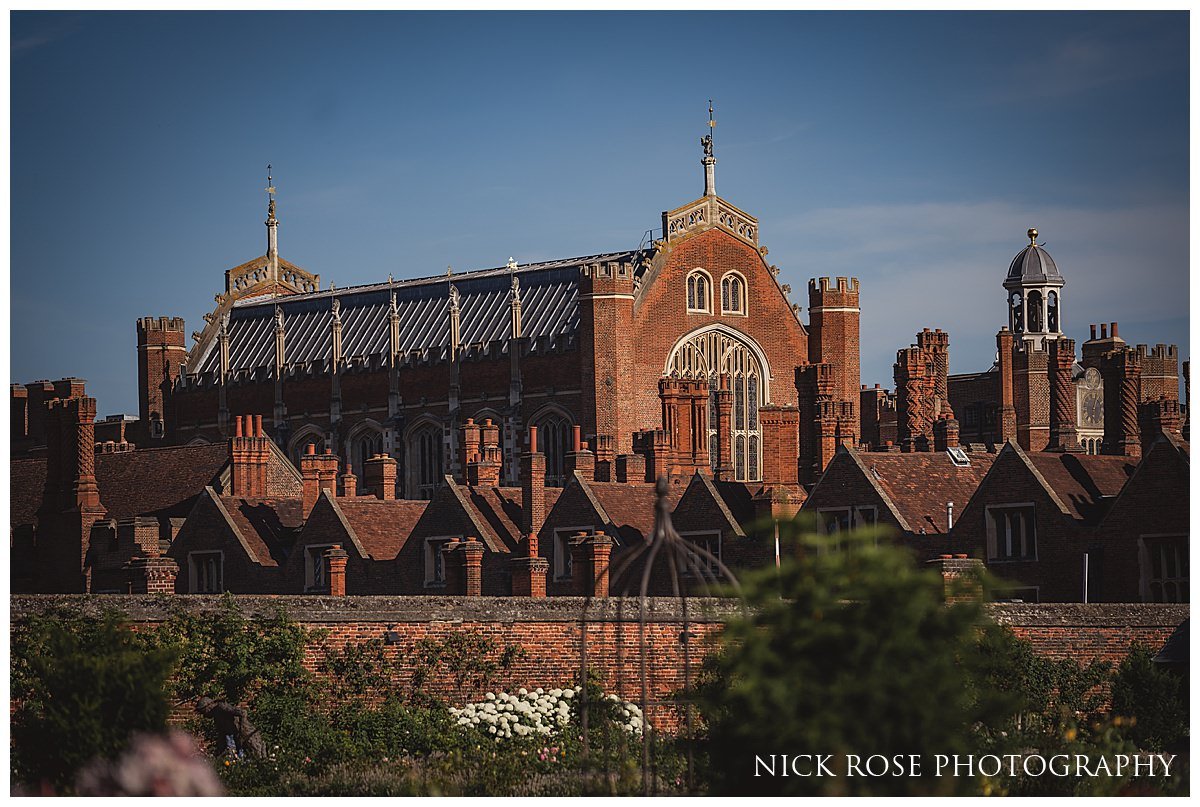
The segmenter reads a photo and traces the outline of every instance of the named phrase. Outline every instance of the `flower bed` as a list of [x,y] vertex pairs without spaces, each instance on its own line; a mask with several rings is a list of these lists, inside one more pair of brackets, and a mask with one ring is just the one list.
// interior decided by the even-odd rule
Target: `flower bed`
[[[468,704],[462,708],[451,708],[450,712],[459,727],[467,731],[478,731],[494,737],[497,742],[515,737],[553,737],[574,721],[578,723],[582,687],[545,690],[539,687],[531,692],[522,687],[516,694],[488,692],[482,702]],[[630,735],[640,736],[645,722],[642,710],[635,704],[610,693],[604,696],[592,708],[599,707]]]

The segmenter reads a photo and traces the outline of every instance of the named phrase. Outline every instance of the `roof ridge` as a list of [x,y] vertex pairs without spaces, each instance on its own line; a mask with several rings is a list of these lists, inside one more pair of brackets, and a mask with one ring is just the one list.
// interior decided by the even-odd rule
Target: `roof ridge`
[[[513,271],[506,266],[467,270],[450,274],[434,275],[397,279],[390,283],[386,281],[377,281],[337,288],[292,294],[280,297],[246,298],[235,303],[235,307],[242,308],[324,297],[359,293],[364,291],[458,282],[484,277],[506,275]],[[629,249],[564,258],[554,258],[519,266],[514,272],[518,275],[555,268],[565,268],[593,261],[635,254],[638,250]]]

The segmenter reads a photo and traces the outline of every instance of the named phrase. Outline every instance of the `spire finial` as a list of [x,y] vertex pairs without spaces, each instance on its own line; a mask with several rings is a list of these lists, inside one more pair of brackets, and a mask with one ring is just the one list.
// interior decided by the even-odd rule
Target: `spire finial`
[[279,275],[278,254],[278,221],[276,217],[275,188],[273,184],[272,167],[269,163],[266,170],[268,174],[266,191],[268,195],[268,216],[265,222],[268,232],[267,254],[268,264],[267,268],[271,280],[278,280]]
[[267,168],[268,174],[266,191],[269,199],[268,212],[268,217],[271,221],[275,219],[275,199],[274,195],[276,190],[273,184],[272,169],[272,165],[268,164]]
[[1036,240],[1038,236],[1038,229],[1030,227],[1027,231],[1027,235],[1030,239],[1030,246],[1036,246]]
[[705,170],[705,196],[715,196],[715,165],[716,161],[713,151],[713,133],[716,123],[713,113],[712,99],[709,99],[709,133],[701,138],[703,153],[702,164]]

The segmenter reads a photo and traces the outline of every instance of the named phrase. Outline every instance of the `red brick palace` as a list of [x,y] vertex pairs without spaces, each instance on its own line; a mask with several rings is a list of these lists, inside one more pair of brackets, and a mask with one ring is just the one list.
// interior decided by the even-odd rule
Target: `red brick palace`
[[[965,553],[991,565],[1019,559],[1024,582],[1126,539],[1103,526],[1131,516],[1114,503],[1153,455],[1143,479],[1182,479],[1186,523],[1186,466],[1175,346],[1129,349],[1111,326],[1084,344],[1080,362],[1063,330],[1063,275],[1035,238],[1013,261],[1003,285],[1010,297],[995,366],[980,374],[949,376],[949,335],[926,329],[896,357],[896,392],[859,384],[859,279],[810,279],[807,325],[760,242],[759,220],[716,194],[712,139],[703,139],[704,195],[662,214],[660,237],[603,254],[337,288],[280,256],[274,189],[268,199],[266,254],[226,271],[224,289],[189,346],[182,318],[146,317],[137,322],[140,416],[99,421],[79,379],[13,385],[13,581],[15,590],[90,591],[441,593],[533,595],[607,592],[607,562],[649,534],[654,512],[653,480],[667,477],[676,528],[735,567],[769,563],[774,554],[753,529],[758,520],[813,513],[827,529],[885,523],[926,558]],[[989,503],[1012,452],[1007,491],[1026,470],[1073,526],[1040,530],[1066,536],[1053,548],[1033,549],[1036,517]],[[1132,536],[1144,568],[1137,584],[1097,579],[1091,596],[1179,597],[1180,581],[1154,538],[1149,551]],[[1077,587],[1035,584],[1022,596],[1071,600]],[[1176,524],[1164,526],[1174,569],[1181,561]],[[955,525],[946,504],[979,524]]]

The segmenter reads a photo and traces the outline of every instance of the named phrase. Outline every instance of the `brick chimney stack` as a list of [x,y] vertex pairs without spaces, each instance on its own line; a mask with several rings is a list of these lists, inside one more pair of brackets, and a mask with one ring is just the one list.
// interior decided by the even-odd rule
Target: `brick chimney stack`
[[762,482],[764,487],[781,486],[799,490],[798,462],[799,458],[799,432],[800,418],[798,406],[763,405],[759,411],[759,421],[762,432]]
[[353,473],[352,466],[348,460],[345,465],[345,470],[341,478],[342,482],[342,496],[348,498],[352,498],[357,496],[357,478]]
[[546,597],[546,577],[549,567],[548,561],[540,556],[538,536],[544,524],[546,512],[545,497],[545,455],[539,452],[536,426],[529,429],[529,450],[520,456],[520,470],[522,493],[522,527],[524,555],[512,558],[512,588],[514,596]]
[[337,477],[340,461],[330,448],[326,448],[321,458],[319,473],[319,482],[321,489],[329,491],[330,496],[337,497]]
[[1104,383],[1104,439],[1102,451],[1106,454],[1139,457],[1141,453],[1139,419],[1141,365],[1138,353],[1131,348],[1123,347],[1112,351],[1104,356],[1101,370]]
[[1148,453],[1153,443],[1164,433],[1179,435],[1181,426],[1181,408],[1178,401],[1164,397],[1141,404],[1140,411],[1141,422],[1140,427],[1141,448],[1143,456]]
[[325,551],[324,556],[327,564],[329,588],[329,596],[346,597],[346,569],[349,556],[340,543],[334,545]]
[[[488,417],[481,426],[474,426],[469,418],[468,423],[478,430],[479,438],[473,453],[467,452],[467,485],[483,487],[499,487],[502,468],[502,449],[500,445],[500,428]],[[464,436],[469,432],[464,426]]]
[[1080,451],[1077,431],[1076,391],[1073,381],[1073,375],[1075,344],[1073,339],[1060,338],[1049,342],[1051,385],[1050,433],[1049,450],[1064,451]]
[[572,427],[571,450],[566,454],[564,466],[567,476],[577,471],[581,473],[585,480],[594,481],[595,477],[595,455],[590,451],[586,442],[581,440],[581,427],[577,425]]
[[613,539],[601,531],[594,534],[580,533],[570,540],[570,549],[572,557],[572,587],[576,596],[591,597],[609,597],[609,568]]
[[302,479],[302,516],[306,519],[319,498],[321,488],[320,481],[320,474],[323,462],[323,457],[315,453],[316,447],[314,443],[310,443],[306,446],[305,453],[301,456],[300,467]]
[[997,420],[999,441],[1003,442],[1016,438],[1016,411],[1014,402],[1013,379],[1013,357],[1014,337],[1007,327],[1003,327],[997,334],[997,346],[1001,393],[1001,400]]
[[263,431],[261,415],[244,415],[235,417],[235,434],[230,440],[231,484],[230,495],[243,498],[264,498],[267,494],[267,473],[270,451],[269,440]]
[[364,492],[368,492],[383,500],[394,500],[396,496],[396,486],[397,464],[394,458],[385,454],[378,454],[364,462]]

